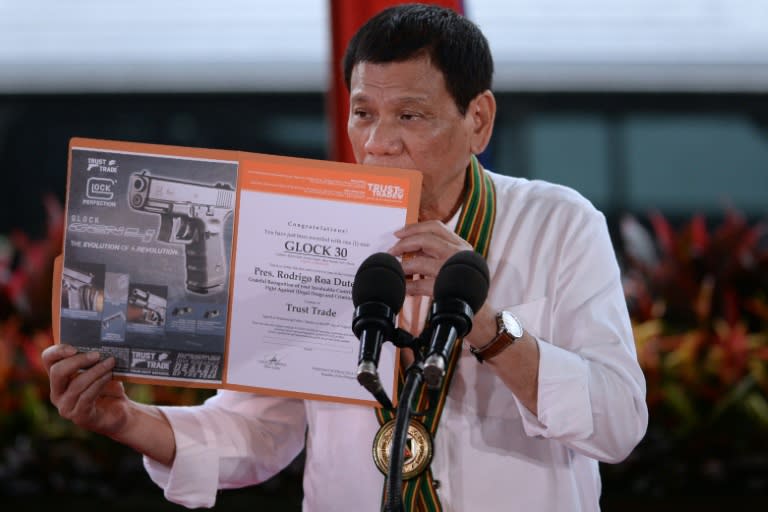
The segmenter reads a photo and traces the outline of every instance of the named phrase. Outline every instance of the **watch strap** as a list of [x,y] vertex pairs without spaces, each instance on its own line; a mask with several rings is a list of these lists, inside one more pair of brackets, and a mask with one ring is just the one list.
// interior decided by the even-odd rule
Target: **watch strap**
[[487,344],[479,348],[477,348],[470,346],[470,351],[480,363],[490,359],[496,356],[508,347],[515,343],[516,339],[507,330],[502,330]]

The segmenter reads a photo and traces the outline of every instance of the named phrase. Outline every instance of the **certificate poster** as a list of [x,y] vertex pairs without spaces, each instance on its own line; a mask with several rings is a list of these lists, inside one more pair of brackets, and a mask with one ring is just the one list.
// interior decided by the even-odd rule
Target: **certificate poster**
[[[396,241],[393,232],[417,219],[422,175],[417,171],[242,152],[75,138],[70,143],[64,246],[54,268],[53,323],[55,341],[116,358],[115,378],[144,383],[259,391],[270,394],[378,406],[378,402],[355,379],[360,344],[352,332],[353,306],[351,292],[358,267],[369,255],[389,249]],[[384,344],[378,370],[387,393],[395,399],[397,349],[391,343]]]
[[[238,241],[233,291],[233,301],[226,378],[230,385],[281,391],[307,397],[344,397],[350,401],[369,402],[372,395],[355,379],[360,343],[351,331],[354,309],[351,293],[357,268],[370,254],[388,250],[397,240],[392,234],[411,220],[407,212],[414,191],[413,176],[363,174],[359,168],[329,169],[298,168],[271,162],[245,160],[241,163]],[[384,389],[390,397],[394,397],[397,349],[390,342],[382,347],[379,369]]]
[[116,358],[115,374],[215,384],[221,383],[225,346],[227,312],[229,305],[229,280],[238,162],[229,155],[200,152],[163,154],[84,141],[71,145],[60,301],[60,339],[85,351],[96,350]]

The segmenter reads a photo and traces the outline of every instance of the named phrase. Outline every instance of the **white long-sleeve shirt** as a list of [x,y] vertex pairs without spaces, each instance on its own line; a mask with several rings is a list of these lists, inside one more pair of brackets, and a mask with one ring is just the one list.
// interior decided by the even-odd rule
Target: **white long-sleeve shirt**
[[[521,320],[525,329],[537,339],[540,351],[537,415],[529,413],[487,365],[479,364],[465,346],[451,385],[436,437],[431,471],[440,484],[438,493],[445,512],[530,510],[536,512],[598,511],[601,488],[598,462],[618,463],[628,455],[644,435],[647,424],[644,377],[638,364],[617,262],[603,215],[575,191],[558,185],[492,174],[497,193],[497,215],[487,262],[492,278],[487,300],[496,310],[509,309]],[[306,445],[303,509],[308,512],[380,511],[384,477],[372,461],[372,442],[379,425],[371,407],[263,396],[223,390],[200,406],[162,408],[176,433],[176,458],[171,468],[145,458],[145,467],[169,500],[190,507],[213,506],[218,488],[242,487],[264,481],[283,469]],[[402,313],[407,316],[412,309],[407,301]]]

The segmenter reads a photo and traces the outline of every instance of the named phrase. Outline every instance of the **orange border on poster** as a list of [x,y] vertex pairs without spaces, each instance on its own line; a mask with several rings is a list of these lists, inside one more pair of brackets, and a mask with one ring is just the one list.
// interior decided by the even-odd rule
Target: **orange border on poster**
[[[69,204],[69,196],[72,167],[72,150],[78,148],[182,158],[205,159],[238,163],[238,176],[236,192],[230,269],[235,269],[240,196],[242,190],[257,190],[278,194],[322,198],[406,209],[406,225],[417,222],[422,180],[420,171],[247,152],[100,139],[73,137],[70,141],[68,151],[67,182],[65,206]],[[231,314],[228,314],[225,338],[225,348],[221,382],[213,383],[118,374],[114,379],[135,383],[196,388],[210,388],[260,392],[273,395],[380,407],[377,401],[356,399],[241,385],[229,384],[226,380]],[[54,343],[60,343],[62,268],[67,239],[65,230],[62,252],[53,262],[52,321]],[[234,274],[231,270],[229,278],[229,312],[232,308]],[[360,177],[364,177],[374,185],[362,187]],[[393,391],[397,392],[397,375],[393,375]],[[69,222],[65,215],[65,227]],[[397,348],[396,359],[400,355]]]

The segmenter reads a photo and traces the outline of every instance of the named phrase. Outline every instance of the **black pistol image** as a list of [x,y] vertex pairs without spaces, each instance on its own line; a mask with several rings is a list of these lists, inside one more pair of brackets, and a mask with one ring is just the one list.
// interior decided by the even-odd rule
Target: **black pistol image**
[[185,244],[186,286],[189,291],[204,294],[216,291],[224,284],[227,272],[224,242],[222,233],[225,222],[234,210],[235,191],[227,184],[207,185],[154,177],[145,170],[130,176],[128,198],[132,208],[142,212],[159,214],[161,219],[158,241]]

